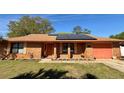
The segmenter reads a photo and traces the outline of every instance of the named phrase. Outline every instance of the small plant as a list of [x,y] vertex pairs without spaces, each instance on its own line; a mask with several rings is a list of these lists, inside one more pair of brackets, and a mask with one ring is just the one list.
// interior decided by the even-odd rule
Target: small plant
[[30,59],[33,59],[34,57],[32,52],[29,52]]

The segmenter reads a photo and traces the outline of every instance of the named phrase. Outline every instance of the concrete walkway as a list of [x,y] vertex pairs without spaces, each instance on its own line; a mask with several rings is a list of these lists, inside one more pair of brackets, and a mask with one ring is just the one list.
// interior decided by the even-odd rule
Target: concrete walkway
[[119,70],[119,71],[124,72],[124,61],[118,60],[113,60],[115,61],[112,61],[108,62],[110,61],[106,62],[101,62],[104,64],[114,69]]

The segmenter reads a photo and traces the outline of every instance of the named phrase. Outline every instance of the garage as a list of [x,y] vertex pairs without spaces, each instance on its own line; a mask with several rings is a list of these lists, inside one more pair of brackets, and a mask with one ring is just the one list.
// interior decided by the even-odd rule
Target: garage
[[111,59],[112,57],[112,43],[96,43],[94,44],[93,45],[93,56],[97,59]]

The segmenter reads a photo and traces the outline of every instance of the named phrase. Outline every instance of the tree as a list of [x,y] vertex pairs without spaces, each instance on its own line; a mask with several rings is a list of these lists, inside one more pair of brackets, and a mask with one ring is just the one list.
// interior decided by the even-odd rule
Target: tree
[[73,28],[73,33],[78,34],[80,34],[82,32],[82,28],[79,26],[77,26]]
[[0,41],[4,40],[3,39],[2,35],[0,35]]
[[124,32],[122,32],[120,33],[115,35],[111,35],[110,38],[120,39],[124,39]]
[[91,32],[89,29],[85,28],[83,29],[79,26],[75,26],[73,29],[73,33],[78,34],[90,34]]
[[90,34],[92,32],[88,29],[86,28],[85,27],[81,33],[88,34]]
[[8,27],[9,27],[9,31],[8,35],[9,37],[22,36],[30,34],[38,34],[43,33],[41,34],[46,34],[54,32],[54,28],[52,27],[51,22],[47,19],[42,18],[40,17],[36,17],[25,16],[21,17],[18,21],[10,21]]

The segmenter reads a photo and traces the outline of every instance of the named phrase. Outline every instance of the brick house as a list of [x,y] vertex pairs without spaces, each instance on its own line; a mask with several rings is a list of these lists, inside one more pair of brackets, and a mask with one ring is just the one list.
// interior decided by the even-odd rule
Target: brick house
[[5,40],[1,38],[0,39],[0,59],[4,57],[5,55],[6,57],[7,51],[7,44],[8,44],[7,40]]
[[18,37],[8,38],[7,41],[7,54],[14,53],[16,54],[16,59],[31,59],[29,58],[38,59],[46,58],[53,59],[57,59],[55,58],[61,59],[82,58],[90,58],[101,59],[105,59],[120,58],[120,46],[124,41],[124,40],[115,39],[105,38],[96,37],[88,34],[50,34],[30,34],[30,35]]

